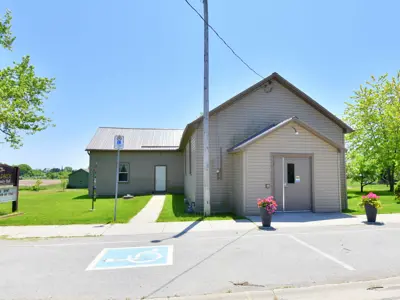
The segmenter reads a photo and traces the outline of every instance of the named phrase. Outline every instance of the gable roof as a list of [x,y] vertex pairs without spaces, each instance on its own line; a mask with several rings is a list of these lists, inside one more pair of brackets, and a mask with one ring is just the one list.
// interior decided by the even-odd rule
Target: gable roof
[[[354,131],[351,127],[337,117],[309,96],[296,87],[277,73],[275,72],[270,75],[223,103],[218,106],[210,111],[209,114],[211,116],[221,111],[227,107],[242,99],[245,96],[256,90],[261,87],[269,83],[273,80],[275,80],[317,110],[344,130],[345,133],[350,133]],[[200,123],[203,119],[203,115],[187,125],[183,133],[182,139],[179,147],[183,147],[184,142],[186,135],[194,129],[194,125]]]
[[183,131],[182,129],[162,129],[140,128],[125,128],[103,127],[99,127],[86,149],[86,151],[97,150],[101,150],[105,151],[110,150],[114,150],[114,137],[117,135],[124,135],[124,149],[121,151],[173,151],[178,150]]
[[298,117],[294,116],[281,122],[277,124],[272,124],[264,128],[260,131],[250,136],[227,150],[229,152],[237,152],[241,150],[247,146],[253,143],[259,139],[268,135],[280,128],[292,122],[297,124],[305,129],[334,147],[339,150],[345,150],[343,147],[329,138],[297,118]]
[[80,171],[85,171],[83,172],[89,173],[89,170],[85,168],[81,168],[79,169],[74,171],[69,174],[69,176],[70,176]]

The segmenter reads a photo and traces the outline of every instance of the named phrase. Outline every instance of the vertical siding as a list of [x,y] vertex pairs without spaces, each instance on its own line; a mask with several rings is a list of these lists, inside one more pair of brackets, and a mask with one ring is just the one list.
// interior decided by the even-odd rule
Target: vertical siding
[[[196,172],[197,168],[196,163],[196,154],[198,150],[197,151],[196,142],[196,133],[194,132],[190,138],[191,142],[186,144],[185,148],[185,152],[189,151],[189,145],[191,145],[192,154],[191,155],[191,162],[192,170],[191,175],[189,171],[189,166],[187,166],[187,172],[184,176],[185,192],[185,198],[189,200],[191,202],[195,202],[196,200]],[[189,155],[187,154],[187,158],[189,158]]]
[[[164,152],[160,151],[144,152],[122,151],[120,155],[120,159],[121,163],[129,163],[130,172],[129,177],[129,183],[119,183],[119,194],[124,195],[128,193],[135,195],[140,194],[148,194],[154,192],[155,172],[155,165],[167,165],[167,192],[174,193],[183,193],[184,189],[184,176],[182,172],[183,168],[183,156],[181,152]],[[115,190],[116,162],[116,153],[109,151],[91,151],[90,156],[90,171],[97,162],[97,195],[102,196],[114,195]],[[89,182],[89,192],[91,190],[92,179]],[[90,178],[92,178],[92,173],[90,172]]]
[[232,189],[233,193],[233,212],[238,215],[244,215],[243,206],[243,156],[241,152],[239,153],[232,154],[233,170],[233,185]]
[[[210,165],[211,174],[210,179],[211,205],[212,211],[220,211],[229,210],[232,206],[232,186],[234,178],[231,157],[226,150],[250,135],[272,123],[276,123],[296,115],[300,119],[337,143],[344,145],[344,137],[343,130],[339,126],[309,105],[302,99],[298,97],[277,82],[274,82],[272,91],[267,93],[261,88],[246,96],[229,107],[210,117],[210,162],[215,161],[219,155],[219,147],[222,147],[222,180],[217,180],[216,175],[216,169],[214,165]],[[198,210],[202,210],[203,204],[203,192],[202,188],[203,180],[203,147],[203,128],[201,123],[196,131],[196,138],[198,149],[201,149],[196,153],[197,179],[196,200]],[[341,166],[342,176],[346,173],[344,159]],[[343,195],[345,195],[345,179],[342,179],[342,186]]]
[[[246,177],[247,181],[245,205],[245,213],[248,215],[259,214],[256,202],[256,198],[272,195],[274,188],[273,184],[272,163],[272,153],[302,153],[313,154],[313,168],[312,172],[314,195],[314,208],[316,212],[335,212],[340,210],[339,180],[338,171],[339,158],[337,149],[317,137],[298,125],[294,125],[299,133],[298,135],[294,135],[292,124],[288,124],[282,128],[250,145],[245,150],[247,157]],[[266,189],[264,185],[268,183],[271,184],[272,189]]]

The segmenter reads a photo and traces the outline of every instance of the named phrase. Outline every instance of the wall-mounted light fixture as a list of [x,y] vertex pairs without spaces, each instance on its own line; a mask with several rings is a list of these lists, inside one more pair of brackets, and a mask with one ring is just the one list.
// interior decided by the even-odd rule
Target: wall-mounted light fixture
[[264,91],[267,93],[271,92],[273,88],[273,82],[270,80],[268,80],[266,84],[264,86]]
[[296,128],[292,126],[293,131],[294,129],[295,135],[297,135],[300,133],[296,130]]

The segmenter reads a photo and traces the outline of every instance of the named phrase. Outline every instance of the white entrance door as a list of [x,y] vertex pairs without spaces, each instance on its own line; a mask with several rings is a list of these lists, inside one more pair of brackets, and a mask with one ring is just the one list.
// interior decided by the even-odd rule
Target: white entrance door
[[166,166],[156,166],[155,169],[155,191],[160,192],[165,192],[166,190]]

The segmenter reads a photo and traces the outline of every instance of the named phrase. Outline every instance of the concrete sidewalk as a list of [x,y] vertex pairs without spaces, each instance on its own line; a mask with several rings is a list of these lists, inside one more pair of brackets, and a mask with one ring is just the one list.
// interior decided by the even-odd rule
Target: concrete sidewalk
[[[154,233],[174,233],[178,235],[191,231],[196,232],[203,231],[246,231],[260,227],[261,223],[259,217],[248,217],[251,221],[246,219],[240,220],[232,220],[189,222],[173,222],[159,223],[133,222],[125,224],[121,224],[69,225],[29,226],[0,226],[0,237],[11,238],[25,238],[38,237],[42,238],[53,237],[77,237],[107,235],[113,236],[120,235],[130,235]],[[342,226],[363,224],[366,220],[365,215],[353,216],[342,214],[284,213],[286,214],[274,214],[272,222],[272,226],[277,229],[293,227],[303,228],[308,227]],[[377,221],[385,224],[400,223],[400,214],[383,214],[378,216]]]
[[[312,213],[308,212],[300,213],[284,213],[278,212],[273,215],[272,222],[272,226],[277,228],[298,227],[328,226],[345,225],[354,225],[359,224],[366,221],[366,215],[360,215],[354,216],[342,213]],[[400,223],[400,214],[378,214],[376,222],[387,223]],[[248,216],[247,218],[253,222],[258,226],[262,226],[261,220],[260,216]]]
[[135,216],[128,222],[134,224],[139,224],[152,223],[156,222],[159,215],[163,207],[165,199],[165,195],[153,195],[152,197],[145,207]]
[[[357,300],[368,300],[399,299],[400,281],[399,277],[371,281],[324,285],[300,288],[285,288],[261,291],[213,294],[184,297],[179,297],[180,300],[240,300],[244,299],[251,300],[317,300],[321,299],[328,300],[346,299]],[[167,298],[152,298],[155,300],[171,300],[175,297],[169,297]]]

